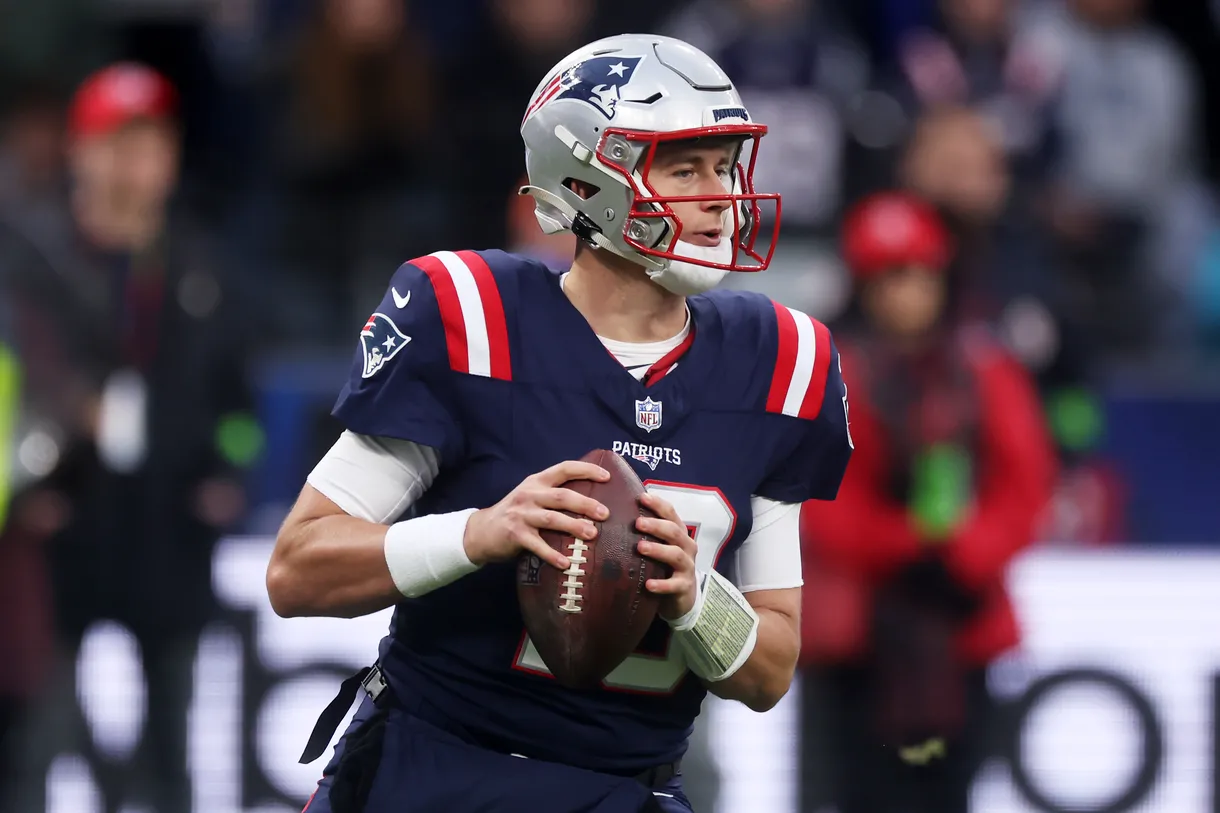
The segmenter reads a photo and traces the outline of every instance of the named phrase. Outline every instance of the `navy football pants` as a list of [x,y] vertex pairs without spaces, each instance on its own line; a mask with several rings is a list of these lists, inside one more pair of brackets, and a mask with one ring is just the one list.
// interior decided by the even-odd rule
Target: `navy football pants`
[[553,763],[514,757],[479,748],[396,707],[379,711],[367,696],[344,734],[305,813],[545,813],[692,813],[678,776],[665,787],[649,789],[634,780]]

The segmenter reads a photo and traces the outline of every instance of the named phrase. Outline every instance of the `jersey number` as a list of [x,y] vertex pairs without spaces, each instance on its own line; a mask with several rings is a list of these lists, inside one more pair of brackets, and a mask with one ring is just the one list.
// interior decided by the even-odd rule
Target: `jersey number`
[[[644,485],[648,491],[668,500],[686,524],[691,535],[697,544],[696,567],[703,571],[711,570],[733,534],[736,524],[736,515],[731,505],[719,489],[648,480]],[[663,655],[633,654],[626,659],[603,680],[605,689],[654,694],[667,694],[673,691],[686,673],[687,667],[683,656],[667,637]],[[549,671],[527,634],[521,642],[514,667],[536,674],[550,675]]]

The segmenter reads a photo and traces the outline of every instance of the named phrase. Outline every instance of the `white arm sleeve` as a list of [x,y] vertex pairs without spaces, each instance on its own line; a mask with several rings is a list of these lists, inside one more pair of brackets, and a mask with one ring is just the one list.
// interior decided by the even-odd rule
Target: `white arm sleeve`
[[751,500],[753,523],[751,532],[736,553],[737,588],[743,593],[759,590],[784,589],[798,587],[803,585],[800,537],[800,504],[778,502],[754,495]]
[[307,482],[351,516],[382,524],[393,522],[430,487],[439,469],[437,450],[410,441],[363,435],[346,430],[308,476]]
[[464,548],[465,526],[474,508],[444,514],[424,516],[400,522],[394,521],[430,487],[438,471],[438,456],[435,449],[399,439],[373,437],[345,431],[307,478],[307,482],[351,516],[380,524],[390,524],[384,542],[387,567],[397,588],[407,598],[418,598],[478,569],[469,559]]

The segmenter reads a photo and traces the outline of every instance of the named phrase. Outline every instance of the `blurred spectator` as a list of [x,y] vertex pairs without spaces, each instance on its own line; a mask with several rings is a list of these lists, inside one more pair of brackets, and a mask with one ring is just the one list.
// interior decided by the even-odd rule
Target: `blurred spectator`
[[868,84],[871,70],[864,50],[831,15],[832,5],[808,0],[696,0],[672,20],[665,31],[703,50],[719,63],[733,80],[754,118],[770,126],[754,175],[756,188],[783,193],[783,221],[787,230],[805,231],[828,228],[837,214],[849,176],[850,118]]
[[1104,437],[1101,402],[1096,392],[1094,343],[1069,295],[1049,240],[1031,210],[1032,202],[1015,189],[1011,169],[991,120],[967,108],[943,107],[925,113],[917,122],[899,171],[908,188],[938,206],[956,247],[948,268],[950,306],[961,318],[992,324],[998,340],[1034,375],[1059,453],[1068,467],[1043,533],[1058,541],[1109,541],[1122,531],[1122,479],[1094,456]]
[[1018,0],[940,0],[940,27],[920,27],[909,32],[899,44],[898,64],[907,106],[912,111],[946,105],[972,107],[989,119],[1007,152],[1013,156],[1035,158],[1045,142],[1051,103],[1057,90],[1056,64],[1039,52],[1027,29]]
[[1183,180],[1194,174],[1197,157],[1197,81],[1179,46],[1144,21],[1144,0],[1070,0],[1062,5],[1042,4],[1036,34],[1040,48],[1058,62],[1056,69],[1062,76],[1062,91],[1056,119],[1060,143],[1060,169],[1064,192],[1074,205],[1100,208],[1106,212],[1152,215]]
[[21,368],[8,317],[0,320],[0,467],[0,552],[0,630],[0,808],[5,806],[16,774],[21,744],[19,736],[30,705],[38,696],[48,676],[52,652],[50,594],[43,545],[50,530],[43,520],[55,506],[39,505],[39,490],[25,488],[21,479],[12,476],[17,467],[15,458],[21,453],[18,445],[22,395]]
[[286,52],[272,60],[266,91],[274,114],[267,154],[270,199],[259,199],[264,208],[257,231],[259,260],[277,273],[274,288],[276,326],[285,338],[299,342],[338,341],[347,337],[366,305],[368,288],[381,292],[386,273],[430,243],[445,210],[437,210],[443,191],[428,184],[435,168],[430,149],[435,143],[434,70],[428,44],[415,28],[409,5],[399,0],[316,0],[301,30],[287,40]]
[[420,153],[432,127],[432,72],[427,45],[413,31],[407,6],[399,0],[320,0],[294,47],[287,67],[287,107],[273,155],[293,186],[292,191],[317,196],[356,185],[368,193],[409,180],[425,159]]
[[[140,64],[113,65],[89,77],[73,98],[69,127],[73,241],[59,264],[33,258],[8,272],[18,305],[29,315],[17,339],[31,358],[63,360],[51,370],[69,371],[71,410],[60,409],[63,461],[54,476],[68,502],[67,524],[51,542],[57,619],[71,673],[81,638],[92,623],[108,618],[126,625],[138,643],[147,687],[147,721],[137,762],[159,813],[186,813],[192,793],[186,767],[186,711],[191,696],[194,649],[203,626],[214,614],[209,565],[213,541],[244,513],[241,473],[257,452],[258,428],[249,412],[241,286],[229,278],[214,249],[175,194],[180,157],[175,90],[164,78]],[[129,774],[102,755],[96,765],[109,811],[128,803]],[[42,746],[92,748],[82,730],[74,742],[44,742]],[[71,704],[70,698],[54,697],[48,705]],[[58,733],[34,726],[44,738]]]
[[517,182],[523,167],[523,150],[517,126],[539,80],[560,58],[591,39],[595,3],[591,0],[489,0],[483,20],[464,49],[444,54],[444,78],[439,85],[445,101],[443,112],[446,166],[452,173],[443,182],[453,190],[455,219],[451,226],[452,240],[461,247],[482,248],[507,244],[503,190]]
[[1082,341],[1072,329],[1063,305],[1062,281],[1056,271],[1047,242],[1029,212],[1028,202],[1013,194],[1012,173],[1000,141],[989,120],[968,108],[942,107],[924,114],[917,122],[898,171],[905,186],[938,208],[957,247],[949,269],[950,295],[962,316],[995,323],[1017,357],[1048,386],[1078,382],[1084,374]]
[[1003,582],[1009,560],[1034,539],[1036,521],[1049,498],[1055,459],[1029,376],[981,326],[957,321],[947,307],[946,270],[953,245],[933,208],[904,193],[884,193],[861,202],[848,216],[844,228],[844,256],[856,276],[862,326],[855,332],[839,332],[855,452],[836,501],[807,503],[801,514],[806,573],[802,627],[805,679],[803,765],[808,779],[804,809],[812,811],[830,802],[842,813],[967,813],[969,784],[986,751],[994,710],[986,685],[986,665],[1018,642],[1018,628]]
[[6,620],[0,627],[0,809],[5,809],[21,772],[22,735],[31,707],[39,700],[50,675],[53,651],[51,592],[45,549],[48,537],[62,528],[68,517],[64,497],[48,478],[61,459],[56,442],[75,407],[82,405],[80,379],[51,356],[35,352],[29,340],[38,323],[53,324],[46,313],[33,313],[20,295],[14,277],[34,267],[47,268],[45,250],[64,240],[68,219],[63,192],[62,109],[54,92],[44,85],[26,85],[18,91],[0,124],[0,617]]
[[1061,268],[1067,273],[1072,309],[1088,319],[1087,328],[1109,351],[1126,357],[1147,352],[1167,327],[1167,292],[1160,275],[1168,269],[1154,252],[1159,236],[1180,214],[1180,200],[1190,189],[1198,172],[1198,86],[1186,57],[1175,43],[1144,21],[1144,0],[1071,0],[1067,3],[1043,5],[1034,30],[1041,51],[1058,62],[1062,85],[1054,123],[1057,152],[1053,193],[1047,202],[1046,220],[1057,239]]
[[0,217],[10,221],[20,220],[24,226],[39,232],[39,224],[48,219],[59,221],[64,213],[64,138],[63,101],[52,87],[44,83],[26,83],[18,89],[4,116],[0,136]]

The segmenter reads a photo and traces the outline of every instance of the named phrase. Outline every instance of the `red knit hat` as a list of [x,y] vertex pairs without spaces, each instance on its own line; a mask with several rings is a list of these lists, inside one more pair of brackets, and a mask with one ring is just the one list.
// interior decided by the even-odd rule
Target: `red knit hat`
[[951,252],[949,236],[938,214],[928,203],[908,193],[891,191],[875,194],[857,203],[847,214],[842,233],[843,258],[855,276],[867,279],[895,267],[919,265],[935,270],[943,270],[950,260]]
[[163,75],[148,67],[137,63],[125,62],[112,65],[89,76],[80,86],[73,97],[70,110],[69,127],[72,136],[79,137],[107,134],[137,119],[164,119],[174,116],[177,108],[177,91]]

